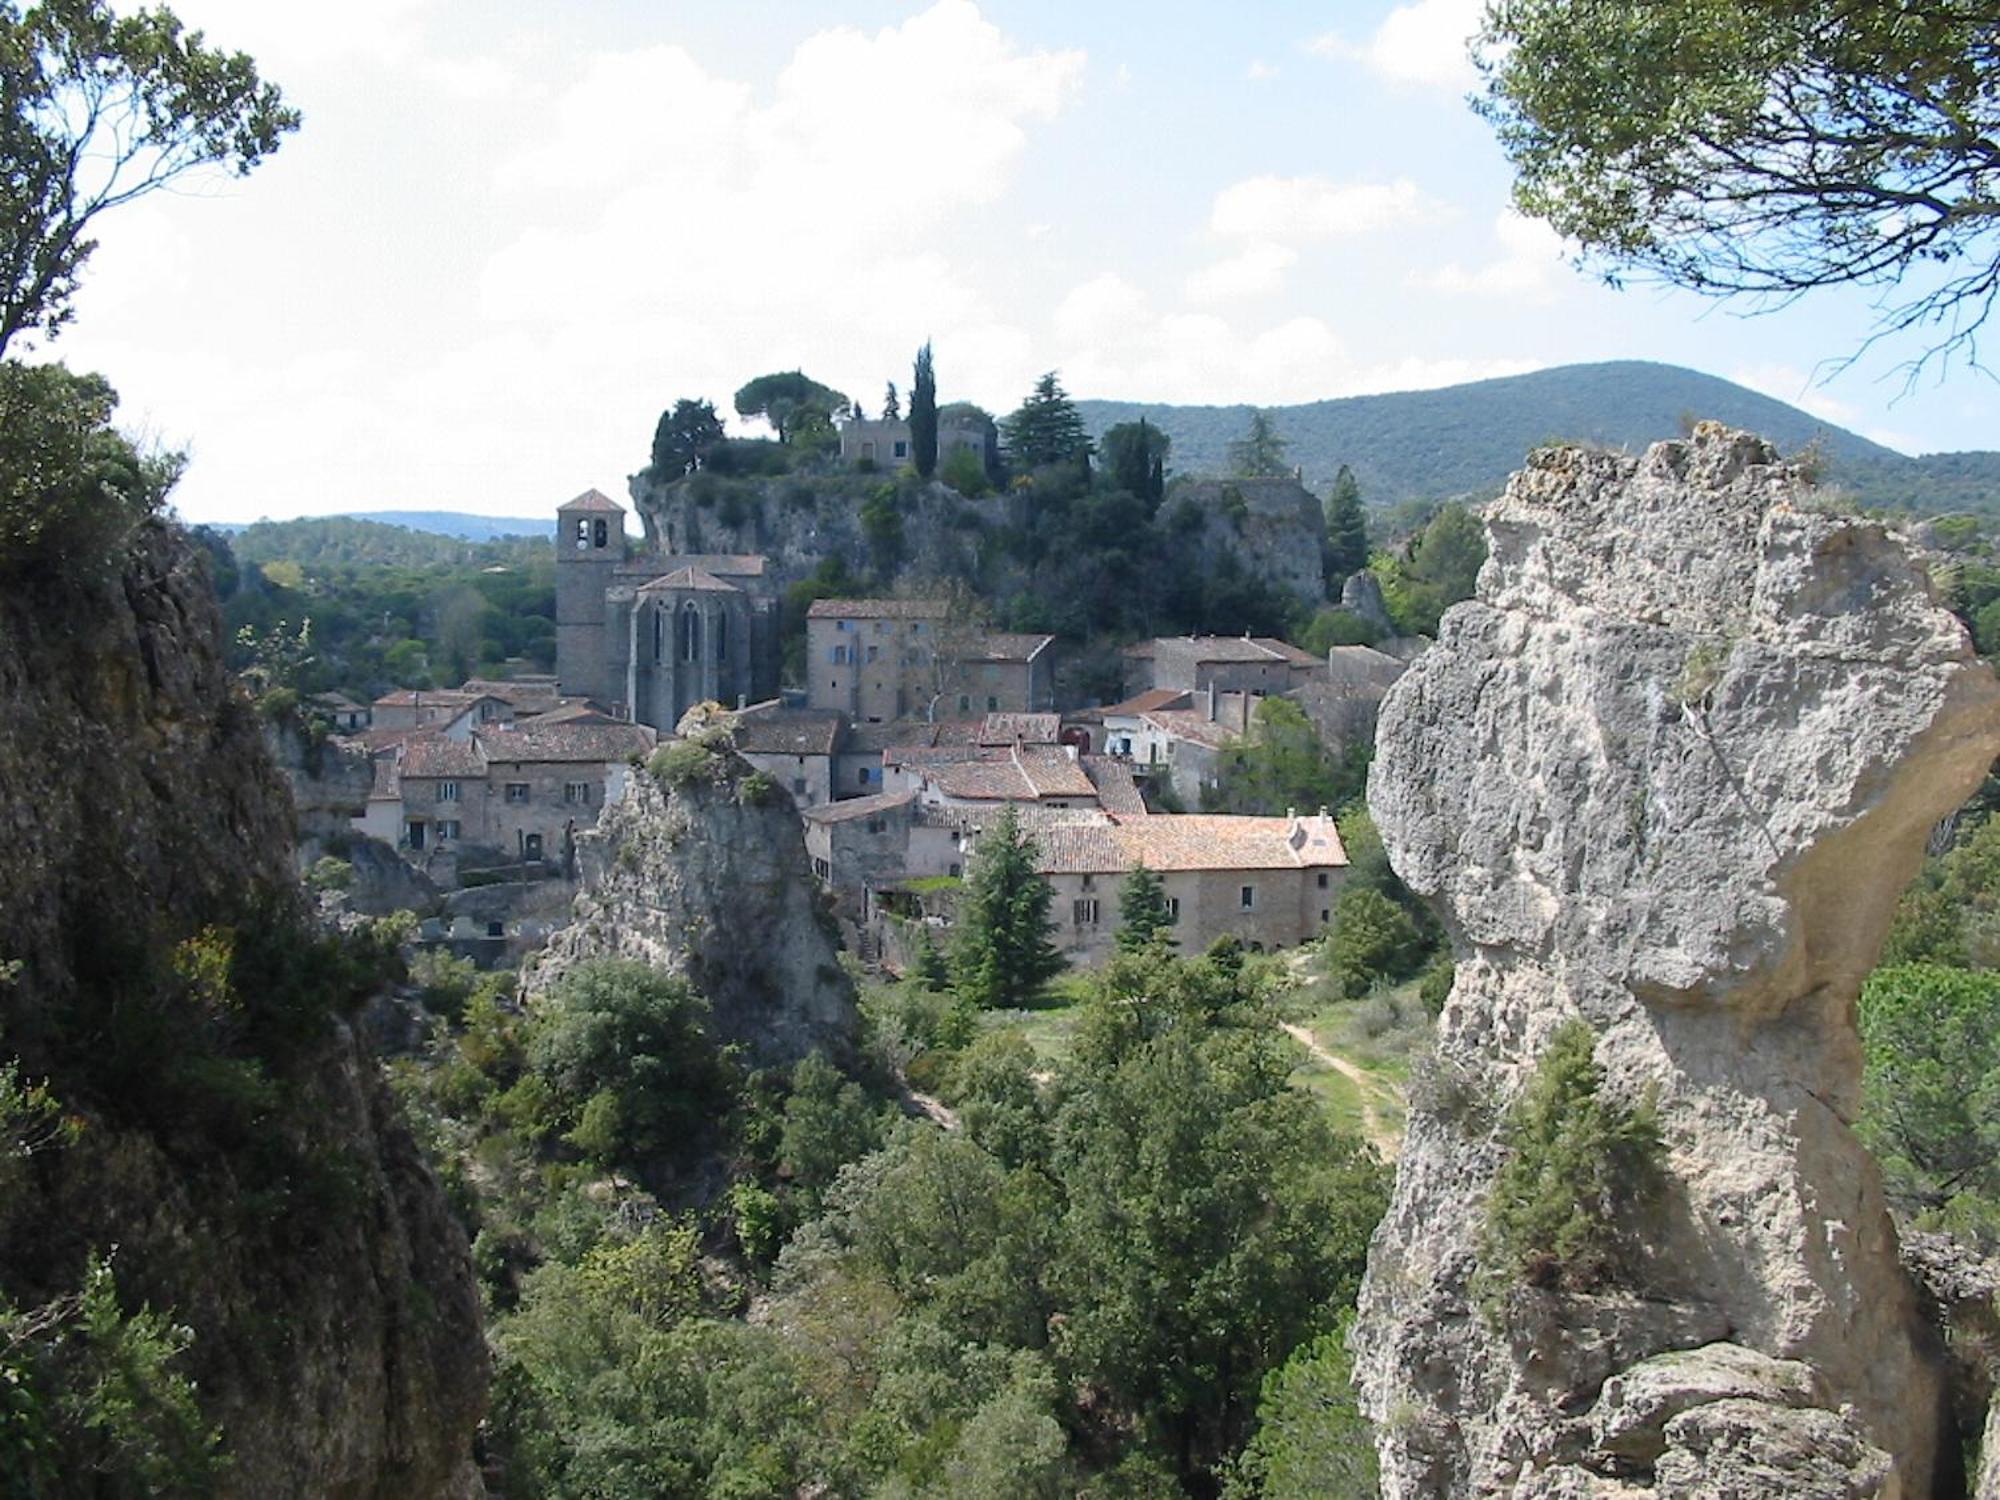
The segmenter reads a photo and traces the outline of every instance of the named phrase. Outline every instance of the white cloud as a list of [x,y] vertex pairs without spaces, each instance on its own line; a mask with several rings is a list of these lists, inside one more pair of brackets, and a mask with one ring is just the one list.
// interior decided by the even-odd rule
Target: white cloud
[[1462,90],[1470,88],[1478,79],[1468,54],[1468,42],[1479,28],[1486,0],[1420,0],[1394,9],[1366,42],[1355,44],[1337,33],[1327,33],[1306,43],[1308,51],[1330,58],[1359,61],[1386,79],[1401,83]]
[[1269,295],[1281,289],[1287,271],[1298,259],[1297,252],[1284,245],[1263,241],[1252,241],[1235,254],[1189,275],[1184,282],[1184,294],[1188,301],[1199,304],[1209,304]]
[[1255,82],[1269,81],[1278,77],[1280,70],[1275,66],[1259,59],[1250,61],[1245,70],[1244,77],[1246,81]]
[[1510,209],[1496,216],[1493,234],[1501,252],[1498,258],[1470,270],[1453,261],[1433,272],[1412,277],[1415,284],[1449,294],[1515,300],[1547,301],[1553,296],[1568,262],[1565,240],[1542,221],[1528,218]]
[[1396,225],[1435,217],[1440,210],[1408,178],[1387,183],[1340,183],[1319,176],[1289,177],[1262,175],[1237,182],[1219,192],[1211,209],[1210,228],[1219,235],[1282,244],[1359,237]]

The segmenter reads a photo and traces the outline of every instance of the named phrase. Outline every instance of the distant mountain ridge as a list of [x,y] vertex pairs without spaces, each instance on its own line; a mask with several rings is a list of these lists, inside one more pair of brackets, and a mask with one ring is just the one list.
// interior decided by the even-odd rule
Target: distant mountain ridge
[[[1266,409],[1309,486],[1323,492],[1342,462],[1350,466],[1370,504],[1492,495],[1532,448],[1561,439],[1639,451],[1651,442],[1680,435],[1692,419],[1712,419],[1757,432],[1790,454],[1816,445],[1828,478],[1847,488],[1860,503],[1926,511],[1965,509],[2000,512],[2000,453],[1955,453],[1912,459],[1790,405],[1721,378],[1680,367],[1641,360],[1567,366],[1425,391],[1342,398]],[[1094,436],[1115,424],[1145,418],[1172,437],[1171,467],[1177,473],[1227,474],[1229,444],[1243,435],[1254,408],[1085,400],[1077,403]]]

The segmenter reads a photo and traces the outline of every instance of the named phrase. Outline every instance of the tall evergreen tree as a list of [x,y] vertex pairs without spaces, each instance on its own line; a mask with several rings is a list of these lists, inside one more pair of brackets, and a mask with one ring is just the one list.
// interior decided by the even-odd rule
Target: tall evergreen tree
[[1075,459],[1079,453],[1088,453],[1089,441],[1082,415],[1058,383],[1056,371],[1045,372],[1024,404],[1002,422],[1002,435],[1010,466],[1023,471]]
[[1366,566],[1369,548],[1360,488],[1349,466],[1343,463],[1340,467],[1325,502],[1325,573],[1329,584],[1342,579]]
[[682,398],[671,408],[663,412],[656,426],[651,453],[651,467],[655,475],[663,479],[679,478],[699,468],[708,453],[725,439],[724,427],[710,402]]
[[968,1000],[986,1008],[1013,1008],[1028,1004],[1064,967],[1064,960],[1051,942],[1051,886],[1035,869],[1038,850],[1010,807],[978,843],[953,957],[957,991]]
[[1154,458],[1151,470],[1149,489],[1147,498],[1156,505],[1164,499],[1166,489],[1164,452]]
[[1157,937],[1172,947],[1174,941],[1170,932],[1172,918],[1161,877],[1142,863],[1125,879],[1121,892],[1119,909],[1120,923],[1115,940],[1119,950],[1129,952],[1141,950]]
[[1104,433],[1100,445],[1105,468],[1116,487],[1140,499],[1154,501],[1154,475],[1163,472],[1164,461],[1170,446],[1170,437],[1141,418],[1136,422],[1115,424]]
[[902,413],[898,390],[895,384],[892,380],[887,385],[882,414],[883,421],[901,421]]
[[936,470],[938,455],[938,418],[935,378],[931,346],[928,340],[916,354],[909,404],[909,423],[911,431],[912,462],[919,476],[929,479]]
[[1269,414],[1261,410],[1254,410],[1244,437],[1230,443],[1229,452],[1233,476],[1239,478],[1282,477],[1292,472],[1285,440],[1279,437]]

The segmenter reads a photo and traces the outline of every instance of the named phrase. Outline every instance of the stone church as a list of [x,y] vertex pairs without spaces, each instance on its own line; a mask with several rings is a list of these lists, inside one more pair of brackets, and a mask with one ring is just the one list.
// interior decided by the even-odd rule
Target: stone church
[[556,565],[557,674],[561,693],[587,696],[636,721],[670,734],[687,708],[710,699],[734,707],[776,696],[780,655],[778,590],[761,555],[634,555],[624,533],[624,508],[593,488],[559,508]]

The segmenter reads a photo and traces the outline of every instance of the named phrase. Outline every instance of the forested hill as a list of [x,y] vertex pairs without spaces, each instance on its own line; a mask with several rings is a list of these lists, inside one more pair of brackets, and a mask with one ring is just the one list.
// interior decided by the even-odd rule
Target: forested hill
[[[1690,418],[1711,418],[1755,431],[1791,452],[1817,441],[1832,477],[1864,503],[1931,511],[1966,508],[2000,512],[2000,453],[1962,453],[1913,460],[1787,404],[1714,376],[1657,362],[1621,361],[1564,367],[1433,390],[1345,398],[1267,409],[1310,486],[1323,489],[1342,462],[1352,467],[1370,503],[1495,493],[1532,447],[1554,440],[1577,440],[1638,451],[1650,442],[1679,435]],[[1242,436],[1253,408],[1246,406],[1190,406],[1092,400],[1078,402],[1093,433],[1143,417],[1171,436],[1174,472],[1224,474],[1229,470],[1228,443]]]

